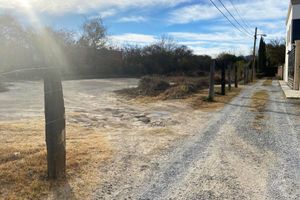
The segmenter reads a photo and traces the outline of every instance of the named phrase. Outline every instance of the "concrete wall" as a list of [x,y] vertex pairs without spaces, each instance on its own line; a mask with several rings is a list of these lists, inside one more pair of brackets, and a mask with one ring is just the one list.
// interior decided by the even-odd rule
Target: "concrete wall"
[[284,75],[283,80],[287,82],[288,80],[288,54],[287,54],[292,48],[291,38],[292,30],[292,20],[295,19],[300,19],[300,4],[297,4],[292,6],[288,18],[287,16],[286,27],[286,53],[285,58]]
[[285,60],[284,73],[283,80],[287,82],[288,80],[288,52],[291,50],[292,46],[291,41],[292,25],[291,27],[292,22],[293,10],[292,8],[291,11],[289,14],[286,25],[286,51]]
[[298,40],[296,41],[295,42],[296,47],[295,52],[295,67],[294,71],[295,69],[294,84],[294,88],[295,90],[299,90],[300,76],[300,40]]

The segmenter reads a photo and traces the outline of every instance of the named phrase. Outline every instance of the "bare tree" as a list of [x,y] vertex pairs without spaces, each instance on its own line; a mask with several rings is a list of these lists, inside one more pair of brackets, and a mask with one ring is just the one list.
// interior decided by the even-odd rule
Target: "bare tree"
[[101,18],[97,18],[89,20],[88,20],[82,25],[83,31],[83,33],[79,41],[79,45],[80,43],[81,45],[91,47],[95,49],[100,49],[104,47],[106,45],[107,41],[107,36],[106,38],[107,33],[106,29]]

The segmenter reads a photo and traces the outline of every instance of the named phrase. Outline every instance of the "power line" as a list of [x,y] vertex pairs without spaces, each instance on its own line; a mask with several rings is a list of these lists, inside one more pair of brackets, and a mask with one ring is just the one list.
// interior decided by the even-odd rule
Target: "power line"
[[245,27],[241,25],[238,21],[233,15],[227,8],[223,3],[221,0],[217,0],[221,3],[222,6],[229,14],[241,28],[247,32],[245,33],[251,36],[252,36],[251,33],[249,33],[247,29],[243,28]]
[[249,24],[240,14],[240,13],[232,1],[233,0],[229,0],[232,6],[235,10],[241,20],[245,26],[249,28],[250,30],[251,28]]
[[229,23],[242,33],[248,35],[246,36],[250,36],[247,34],[235,25],[223,12],[212,0],[210,0],[210,1],[219,12],[226,18]]

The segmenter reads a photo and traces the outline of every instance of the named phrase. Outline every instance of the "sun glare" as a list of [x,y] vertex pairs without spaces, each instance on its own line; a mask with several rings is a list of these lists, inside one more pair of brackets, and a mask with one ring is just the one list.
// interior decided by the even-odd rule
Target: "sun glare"
[[60,68],[69,67],[68,62],[64,53],[53,37],[49,32],[46,27],[47,27],[47,25],[43,23],[35,12],[30,2],[28,1],[18,0],[18,2],[23,9],[25,17],[27,17],[33,29],[38,32],[42,33],[42,38],[39,39],[38,43],[37,43],[41,50],[44,58],[44,62],[46,66],[41,66],[44,67],[55,67]]

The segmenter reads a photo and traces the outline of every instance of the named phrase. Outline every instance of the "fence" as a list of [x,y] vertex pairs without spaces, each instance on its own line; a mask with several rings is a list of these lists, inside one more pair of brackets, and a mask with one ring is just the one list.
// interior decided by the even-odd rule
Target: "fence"
[[294,84],[295,68],[295,47],[294,45],[292,49],[288,54],[288,85],[292,88],[294,88]]

